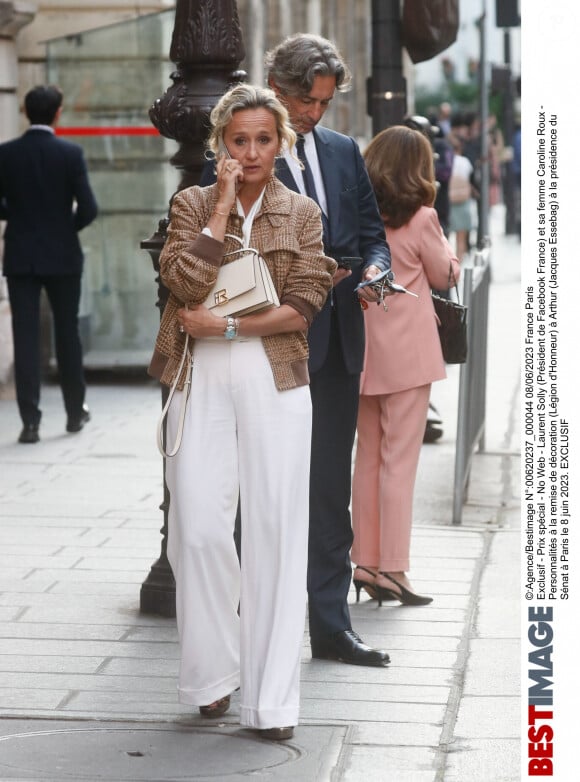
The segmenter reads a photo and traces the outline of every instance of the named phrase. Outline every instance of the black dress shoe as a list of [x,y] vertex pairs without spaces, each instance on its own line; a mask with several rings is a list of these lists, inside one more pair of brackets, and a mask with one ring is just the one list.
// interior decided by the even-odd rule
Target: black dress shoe
[[25,424],[19,436],[18,441],[20,443],[30,444],[38,442],[40,438],[39,435],[39,424]]
[[76,433],[82,430],[85,424],[91,419],[91,415],[89,409],[86,405],[83,405],[81,412],[79,416],[69,416],[67,420],[66,431],[70,433]]
[[315,658],[337,660],[350,664],[382,667],[390,663],[390,657],[386,651],[369,647],[362,640],[353,630],[345,630],[337,633],[332,636],[322,640],[311,641],[312,657]]

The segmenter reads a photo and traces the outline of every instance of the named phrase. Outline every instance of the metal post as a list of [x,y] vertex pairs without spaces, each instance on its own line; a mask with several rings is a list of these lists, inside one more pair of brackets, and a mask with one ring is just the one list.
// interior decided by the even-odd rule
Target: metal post
[[[504,60],[508,70],[509,78],[503,96],[503,119],[505,144],[511,147],[513,142],[514,126],[514,92],[511,68],[511,38],[509,29],[504,29]],[[516,233],[516,228],[514,204],[514,179],[511,160],[504,167],[503,176],[505,215],[505,232],[507,236]]]
[[[455,464],[452,516],[452,524],[457,525],[461,523],[462,511],[466,496],[469,473],[465,473],[465,466],[468,462],[470,457],[468,450],[468,422],[469,382],[470,366],[472,362],[472,357],[469,350],[466,362],[460,366],[460,381],[459,390]],[[465,267],[463,274],[463,303],[467,308],[469,314],[472,306],[472,284],[473,270],[469,267]],[[468,334],[468,347],[473,344],[473,318],[468,316],[467,330]]]
[[489,183],[488,134],[487,130],[488,118],[488,97],[486,27],[486,0],[483,0],[483,12],[478,21],[480,40],[479,94],[479,107],[481,142],[480,158],[481,162],[481,177],[478,210],[477,248],[481,249],[485,246],[489,232]]
[[372,0],[372,15],[371,20],[372,36],[372,56],[371,75],[367,82],[367,113],[372,117],[372,131],[374,136],[388,126],[402,122],[406,112],[406,81],[403,76],[402,59],[400,0]]
[[[246,74],[238,69],[245,54],[235,0],[177,0],[170,58],[178,66],[171,76],[173,84],[152,106],[149,113],[151,121],[164,137],[178,140],[180,147],[170,162],[183,172],[178,190],[198,183],[204,163],[204,144],[209,128],[209,113],[220,97],[231,85],[244,79]],[[161,552],[141,587],[140,608],[143,613],[151,613],[169,617],[175,616],[175,584],[167,556],[167,537],[170,496],[165,481],[165,466],[164,462],[164,494],[161,506],[163,517]],[[155,272],[159,276],[159,258],[166,236],[167,218],[162,218],[154,235],[141,243],[141,247],[149,252]],[[158,306],[162,315],[168,293],[157,275],[158,291]],[[162,391],[162,405],[166,393]]]

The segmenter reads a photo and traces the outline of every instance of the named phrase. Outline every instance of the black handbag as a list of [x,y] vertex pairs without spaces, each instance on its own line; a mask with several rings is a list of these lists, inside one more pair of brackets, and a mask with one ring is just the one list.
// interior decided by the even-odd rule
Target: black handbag
[[[467,344],[467,307],[457,302],[442,297],[432,292],[432,300],[439,322],[438,329],[444,361],[449,364],[459,364],[466,362],[468,349]],[[450,263],[449,283],[452,279],[459,301],[459,293],[456,281],[452,273]]]

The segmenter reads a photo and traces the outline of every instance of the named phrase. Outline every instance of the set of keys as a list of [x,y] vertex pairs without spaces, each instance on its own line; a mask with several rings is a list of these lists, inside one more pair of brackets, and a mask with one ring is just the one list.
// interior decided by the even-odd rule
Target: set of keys
[[[382,305],[385,312],[388,311],[387,298],[395,293],[406,293],[418,299],[418,295],[410,291],[403,286],[396,283],[390,278],[391,273],[390,270],[385,270],[369,280],[365,280],[356,286],[355,291],[365,288],[371,288],[378,296],[377,304]],[[368,302],[363,299],[359,299],[363,309],[368,308]]]

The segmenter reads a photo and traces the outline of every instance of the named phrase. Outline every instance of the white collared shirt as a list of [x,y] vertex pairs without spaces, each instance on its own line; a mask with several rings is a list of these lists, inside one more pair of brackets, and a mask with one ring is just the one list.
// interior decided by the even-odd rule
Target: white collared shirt
[[[315,139],[312,132],[304,134],[304,148],[307,159],[311,169],[321,210],[328,216],[327,200],[320,167],[316,149]],[[302,171],[296,159],[291,156],[289,152],[285,149],[284,154],[285,159],[301,193],[306,195]],[[293,150],[294,156],[298,154]]]
[[[242,231],[242,246],[247,249],[250,245],[250,239],[251,231],[254,219],[261,206],[266,187],[265,186],[252,206],[247,216],[245,213],[238,197],[236,197],[236,204],[238,215],[243,218]],[[200,232],[213,238],[213,234],[210,228],[206,226]]]
[[54,127],[48,125],[40,124],[32,124],[26,129],[29,130],[42,130],[47,131],[55,135],[55,131]]

